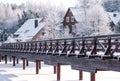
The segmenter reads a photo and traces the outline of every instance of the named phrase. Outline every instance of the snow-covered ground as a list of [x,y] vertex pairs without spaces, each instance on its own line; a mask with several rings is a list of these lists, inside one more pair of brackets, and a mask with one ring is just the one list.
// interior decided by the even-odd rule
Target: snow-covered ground
[[[5,64],[3,60],[1,63],[0,61],[0,81],[57,81],[56,78],[56,74],[53,73],[53,66],[46,65],[43,63],[42,62],[42,67],[40,71],[39,70],[39,74],[35,74],[35,63],[31,62],[29,62],[29,66],[25,69],[27,70],[23,70],[22,67],[22,61],[18,62],[20,63],[18,64],[14,67],[12,66],[12,62],[8,62],[8,64]],[[68,65],[62,65],[61,68],[61,81],[79,81],[79,76],[78,78],[79,74],[78,76],[79,72],[76,70],[71,70],[71,67]],[[98,73],[97,71],[96,77],[96,81],[119,81],[120,79],[120,72],[106,71],[99,71]],[[83,75],[83,80],[81,81],[90,81],[90,73],[86,72],[84,72]]]

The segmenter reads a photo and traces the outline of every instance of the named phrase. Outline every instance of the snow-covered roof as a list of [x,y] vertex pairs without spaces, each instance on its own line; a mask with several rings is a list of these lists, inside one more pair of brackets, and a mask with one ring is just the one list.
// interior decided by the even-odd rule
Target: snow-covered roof
[[[39,18],[35,19],[30,19],[25,22],[14,34],[14,35],[18,35],[19,36],[14,39],[24,39],[22,38],[29,40],[27,39],[31,40],[41,29],[45,26],[45,22],[42,21],[42,18]],[[38,25],[36,28],[35,25],[35,20],[38,20]]]
[[116,25],[120,20],[120,12],[108,12],[108,14],[109,14],[111,19],[114,23]]
[[83,15],[83,11],[81,10],[79,9],[81,8],[71,7],[70,8],[70,9],[73,14],[73,15],[75,18],[77,22],[81,21],[81,19]]

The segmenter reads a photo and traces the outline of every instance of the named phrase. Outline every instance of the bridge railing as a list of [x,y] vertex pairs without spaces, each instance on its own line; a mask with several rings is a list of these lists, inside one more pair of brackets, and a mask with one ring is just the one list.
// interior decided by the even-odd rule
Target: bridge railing
[[12,43],[5,43],[1,45],[0,50],[2,52],[10,52],[21,53],[30,54],[28,53],[35,54],[42,54],[51,55],[68,56],[73,56],[84,57],[82,56],[97,57],[101,56],[103,57],[105,56],[110,57],[112,58],[120,55],[119,52],[120,54],[120,34],[115,34],[113,35],[107,35],[99,36],[83,37],[76,38],[60,39],[49,40],[37,41],[26,42]]

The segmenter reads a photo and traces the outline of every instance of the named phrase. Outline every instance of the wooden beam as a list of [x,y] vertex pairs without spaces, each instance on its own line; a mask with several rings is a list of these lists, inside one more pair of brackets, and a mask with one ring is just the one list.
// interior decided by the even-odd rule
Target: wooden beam
[[54,74],[56,74],[57,70],[56,72],[57,67],[55,65],[54,68]]
[[29,66],[29,62],[26,58],[26,66]]
[[23,62],[23,70],[25,70],[26,66],[26,58],[22,58]]
[[15,64],[16,57],[14,56],[12,56],[13,60],[13,66],[15,66],[16,62]]
[[0,53],[0,63],[2,61],[2,57]]
[[40,60],[38,61],[39,69],[41,69],[41,61]]
[[40,69],[39,64],[39,60],[36,60],[36,74],[39,74],[39,67]]
[[5,64],[7,64],[7,55],[3,56],[5,57]]
[[19,59],[17,57],[17,64],[19,64]]
[[90,76],[91,80],[89,81],[95,81],[95,73],[91,73],[90,75],[91,77]]
[[79,80],[83,80],[83,71],[79,70]]
[[57,66],[57,81],[60,81],[61,75],[61,65],[59,63]]

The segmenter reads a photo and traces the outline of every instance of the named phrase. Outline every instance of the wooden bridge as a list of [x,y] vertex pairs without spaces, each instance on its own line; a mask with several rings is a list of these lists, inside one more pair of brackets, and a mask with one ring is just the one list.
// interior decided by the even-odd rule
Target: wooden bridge
[[[66,39],[56,39],[52,40],[36,41],[27,42],[11,43],[5,43],[1,45],[0,50],[0,57],[3,57],[5,58],[5,63],[7,63],[7,57],[9,57],[13,58],[13,66],[15,66],[15,59],[23,59],[23,69],[25,69],[26,63],[26,62],[31,61],[37,62],[36,63],[36,74],[40,73],[39,72],[40,65],[41,61],[44,61],[45,64],[53,65],[54,67],[55,72],[57,72],[57,80],[59,81],[60,79],[60,65],[64,65],[63,64],[67,65],[71,65],[72,69],[79,70],[80,77],[79,78],[81,81],[83,78],[82,71],[86,71],[91,73],[91,81],[95,81],[95,73],[100,70],[105,70],[120,71],[120,34],[114,34],[112,35],[95,36],[87,37],[72,38]],[[1,61],[1,58],[0,59]]]

